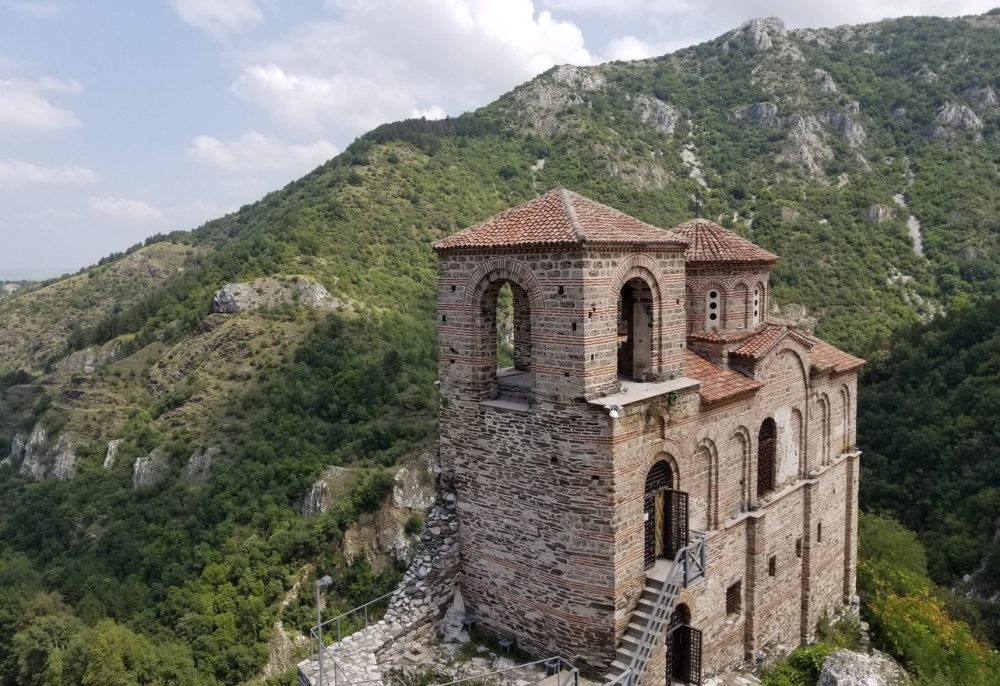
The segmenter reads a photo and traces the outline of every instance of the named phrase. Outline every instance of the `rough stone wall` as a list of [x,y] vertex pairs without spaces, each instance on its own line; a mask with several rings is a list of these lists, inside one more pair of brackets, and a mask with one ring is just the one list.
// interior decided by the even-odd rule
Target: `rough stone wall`
[[[687,333],[692,333],[712,328],[730,331],[752,328],[754,289],[759,288],[759,321],[763,322],[769,293],[768,275],[770,270],[766,267],[706,266],[688,267],[686,274],[686,290],[687,306],[686,313]],[[719,291],[722,308],[722,316],[719,325],[706,326],[705,309],[706,294],[714,289]]]
[[541,654],[560,654],[583,663],[609,663],[615,647],[610,614],[615,590],[611,567],[613,502],[610,496],[611,459],[595,447],[601,413],[588,405],[555,406],[538,402],[529,412],[501,409],[467,401],[451,401],[441,412],[441,451],[453,468],[458,505],[462,567],[459,584],[469,614],[477,618],[479,626],[500,636],[515,638],[524,649]]
[[[458,524],[454,493],[445,490],[440,504],[427,515],[421,534],[421,543],[417,554],[392,596],[383,619],[327,647],[324,653],[324,683],[335,682],[333,675],[337,671],[339,681],[346,683],[376,682],[383,678],[377,657],[397,641],[411,635],[429,622],[437,619],[454,595],[458,566]],[[319,665],[316,659],[302,661],[297,667],[299,686],[314,686],[318,683]]]

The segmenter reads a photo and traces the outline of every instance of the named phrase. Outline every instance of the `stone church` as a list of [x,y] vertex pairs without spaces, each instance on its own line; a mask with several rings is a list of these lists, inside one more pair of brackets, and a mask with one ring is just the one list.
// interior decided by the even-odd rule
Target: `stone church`
[[[702,676],[743,664],[778,646],[791,648],[812,637],[818,618],[849,602],[855,593],[859,456],[855,443],[857,373],[863,362],[790,323],[769,318],[769,274],[779,257],[708,220],[696,219],[665,231],[564,189],[559,188],[436,243],[439,273],[437,300],[441,397],[440,440],[442,471],[456,493],[460,559],[457,584],[476,625],[538,656],[559,655],[591,673],[620,684],[700,683]],[[498,363],[498,298],[513,301],[511,358]]]

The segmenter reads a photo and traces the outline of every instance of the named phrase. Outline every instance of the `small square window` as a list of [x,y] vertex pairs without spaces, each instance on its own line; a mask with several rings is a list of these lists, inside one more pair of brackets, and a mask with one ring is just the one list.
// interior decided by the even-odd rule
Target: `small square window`
[[770,556],[768,563],[768,574],[772,577],[776,576],[776,556]]
[[742,607],[742,582],[738,581],[727,588],[726,595],[726,611],[727,615],[740,614]]

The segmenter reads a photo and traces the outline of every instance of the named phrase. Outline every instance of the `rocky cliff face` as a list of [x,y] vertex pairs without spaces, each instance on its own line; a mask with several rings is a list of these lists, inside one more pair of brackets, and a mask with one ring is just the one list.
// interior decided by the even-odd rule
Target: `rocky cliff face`
[[75,441],[71,436],[64,434],[51,441],[47,430],[38,423],[30,434],[20,433],[16,434],[13,440],[10,455],[0,462],[0,466],[4,465],[17,469],[23,475],[37,481],[47,478],[67,480],[75,476],[77,459],[75,452]]
[[907,686],[912,682],[903,668],[888,656],[877,651],[867,654],[842,649],[836,651],[825,660],[817,686]]
[[331,295],[324,286],[306,277],[297,276],[289,278],[265,277],[246,283],[234,283],[226,284],[216,292],[212,302],[212,313],[233,314],[241,312],[295,305],[312,308],[327,309],[336,309],[344,307],[344,303]]
[[169,465],[166,455],[158,449],[146,456],[137,458],[133,467],[133,488],[137,490],[154,487],[165,480],[169,472]]
[[99,347],[95,346],[74,352],[60,360],[55,365],[56,369],[63,371],[78,372],[86,374],[93,374],[98,370],[120,359],[124,354],[124,347],[117,343],[113,343],[108,346]]

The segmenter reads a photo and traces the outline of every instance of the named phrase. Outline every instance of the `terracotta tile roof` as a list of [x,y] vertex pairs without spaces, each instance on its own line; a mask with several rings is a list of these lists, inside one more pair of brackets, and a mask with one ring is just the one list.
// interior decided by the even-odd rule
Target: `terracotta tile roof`
[[699,393],[703,402],[709,404],[740,397],[752,393],[765,385],[761,382],[750,378],[735,370],[722,368],[715,365],[691,350],[685,349],[685,376],[698,380],[701,384],[699,388]]
[[811,351],[810,358],[812,369],[823,373],[830,372],[836,374],[856,370],[865,364],[865,360],[851,355],[823,341],[818,341]]
[[781,324],[768,323],[763,326],[752,335],[744,340],[741,345],[729,354],[733,356],[758,360],[764,357],[780,341],[787,336],[793,338],[808,348],[812,348],[818,340],[806,332],[796,328]]
[[435,243],[434,249],[478,248],[589,243],[686,245],[686,241],[675,233],[652,226],[612,208],[562,188],[558,188],[508,210]]
[[673,231],[689,240],[685,256],[687,264],[716,264],[720,263],[759,264],[765,265],[776,263],[779,257],[752,243],[733,232],[719,225],[705,219],[693,219],[674,228]]

